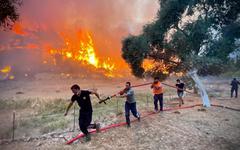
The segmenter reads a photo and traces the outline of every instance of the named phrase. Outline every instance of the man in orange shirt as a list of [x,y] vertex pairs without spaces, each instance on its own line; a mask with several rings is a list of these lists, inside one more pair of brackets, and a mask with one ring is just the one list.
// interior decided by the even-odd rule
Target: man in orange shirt
[[159,100],[160,107],[160,111],[163,111],[163,88],[159,80],[159,77],[155,77],[154,80],[153,84],[151,86],[152,90],[153,88],[154,100],[154,104],[155,112],[158,112],[158,102]]

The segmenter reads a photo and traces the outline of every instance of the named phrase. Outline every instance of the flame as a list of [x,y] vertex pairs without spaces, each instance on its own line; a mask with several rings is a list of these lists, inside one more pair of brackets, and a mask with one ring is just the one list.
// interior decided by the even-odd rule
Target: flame
[[29,49],[37,49],[39,47],[35,44],[30,43],[26,45],[26,48]]
[[25,35],[25,32],[24,32],[22,27],[20,23],[16,22],[18,23],[15,23],[12,29],[12,31],[13,31],[17,34],[21,35]]
[[169,74],[168,68],[165,64],[160,62],[156,62],[153,60],[145,59],[142,64],[142,68],[143,67],[145,71],[153,71],[162,72],[164,74]]
[[81,64],[89,65],[93,66],[98,69],[102,69],[106,71],[105,75],[110,77],[114,77],[113,72],[115,68],[115,66],[112,62],[111,64],[111,59],[108,57],[107,59],[103,60],[97,57],[97,54],[96,56],[94,45],[92,37],[90,33],[85,31],[79,31],[77,34],[77,39],[70,38],[62,33],[62,35],[64,39],[64,48],[60,49],[51,48],[47,51],[53,56],[57,54],[62,56],[63,58],[68,59],[79,62],[83,63]]
[[15,76],[12,75],[8,75],[11,74],[11,70],[12,70],[11,66],[6,66],[4,67],[0,70],[0,73],[2,73],[4,79],[8,79],[11,80],[15,79]]
[[3,73],[6,74],[10,72],[11,70],[11,66],[5,66],[4,68],[0,70],[2,74]]
[[11,80],[15,79],[15,76],[11,75],[12,76],[9,76],[10,81]]

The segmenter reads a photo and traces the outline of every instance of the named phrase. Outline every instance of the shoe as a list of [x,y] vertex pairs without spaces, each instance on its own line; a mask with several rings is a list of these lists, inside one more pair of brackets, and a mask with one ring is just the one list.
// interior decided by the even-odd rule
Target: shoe
[[127,128],[130,128],[132,126],[129,124],[127,124]]
[[158,110],[154,110],[154,113],[158,113],[159,111]]
[[95,125],[96,129],[96,132],[99,133],[100,131],[100,123],[96,123]]
[[91,135],[89,134],[87,134],[85,138],[86,143],[87,142],[91,141]]
[[140,116],[137,118],[138,120],[139,123],[141,119]]

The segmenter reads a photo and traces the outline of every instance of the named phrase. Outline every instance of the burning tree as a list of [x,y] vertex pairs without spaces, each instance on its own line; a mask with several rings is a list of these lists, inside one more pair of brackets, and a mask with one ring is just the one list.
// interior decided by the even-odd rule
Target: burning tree
[[230,61],[229,54],[237,49],[236,41],[240,36],[240,0],[222,0],[218,1],[212,0],[202,0],[198,1],[194,0],[159,0],[160,8],[155,21],[144,26],[142,34],[137,36],[131,35],[123,40],[122,52],[122,56],[130,66],[134,75],[138,77],[142,77],[146,75],[156,76],[157,75],[164,79],[172,73],[179,73],[184,74],[191,70],[198,69],[198,74],[205,75],[209,74],[214,75],[222,73]]

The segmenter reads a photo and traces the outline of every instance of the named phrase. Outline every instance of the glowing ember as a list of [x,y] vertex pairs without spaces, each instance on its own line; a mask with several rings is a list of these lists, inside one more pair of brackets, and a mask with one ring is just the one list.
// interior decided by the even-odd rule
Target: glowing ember
[[81,62],[82,64],[89,65],[93,66],[98,69],[102,69],[106,71],[105,75],[108,76],[112,77],[113,76],[112,72],[115,68],[115,65],[111,63],[109,62],[111,62],[110,58],[107,58],[107,59],[103,61],[98,58],[95,53],[95,50],[93,41],[91,36],[89,32],[87,32],[79,31],[77,34],[77,39],[72,39],[68,37],[63,35],[65,43],[64,48],[60,49],[56,49],[52,48],[47,51],[53,56],[57,54],[62,56],[63,58],[68,59],[72,59],[70,60]]
[[146,59],[143,61],[142,68],[143,66],[144,70],[152,70],[150,69],[154,68],[154,61]]
[[20,23],[15,23],[12,30],[13,31],[17,34],[22,35],[24,35],[25,34],[22,27]]
[[11,75],[12,76],[9,76],[10,81],[11,80],[15,79],[15,76]]
[[5,66],[4,68],[0,70],[2,72],[0,73],[5,73],[6,74],[10,72],[11,70],[11,66]]
[[168,67],[164,65],[164,64],[160,62],[156,62],[153,60],[145,59],[143,62],[142,67],[143,67],[145,71],[149,71],[162,72],[164,74],[169,74]]
[[0,75],[4,78],[2,79],[8,79],[12,80],[15,79],[15,76],[11,75],[8,74],[11,74],[11,70],[12,70],[11,66],[6,66],[0,70],[0,73],[3,75]]

